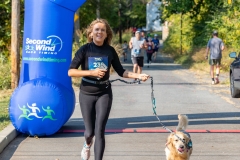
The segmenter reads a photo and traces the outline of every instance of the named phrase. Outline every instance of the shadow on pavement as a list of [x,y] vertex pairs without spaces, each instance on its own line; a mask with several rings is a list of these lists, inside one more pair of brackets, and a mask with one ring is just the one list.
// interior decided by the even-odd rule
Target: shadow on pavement
[[[175,64],[171,57],[169,57],[165,55],[158,55],[157,59],[150,64],[148,69],[147,65],[148,67],[147,61],[146,54],[144,57],[144,64],[143,71],[146,70],[154,70],[152,71],[157,70],[180,70],[184,69],[181,65],[177,64]],[[124,62],[122,61],[123,57],[120,57],[121,63],[125,69],[131,70],[133,69],[133,65],[129,54],[128,57],[128,58],[126,62]]]
[[[147,63],[144,63],[143,70],[143,71],[146,70],[154,71],[157,70],[167,70],[165,71],[170,70],[168,71],[173,70],[184,70],[184,69],[181,65],[175,64],[161,64],[157,63],[159,64],[153,63],[149,64],[149,66],[149,68]],[[122,63],[124,69],[131,70],[133,69],[132,63]]]
[[[240,117],[240,112],[219,112],[217,113],[207,113],[191,114],[187,114],[187,115],[189,119],[189,126],[194,125],[215,124],[240,124],[240,119],[233,119],[239,117]],[[161,127],[161,126],[157,120],[157,119],[154,115],[152,116],[135,117],[111,118],[109,119],[107,124],[106,129],[127,129],[140,128],[144,128]],[[82,119],[83,118],[73,118],[68,121],[62,128],[62,130],[84,130],[84,125]],[[178,120],[177,115],[161,115],[163,116],[159,116],[160,120],[164,123],[165,126],[177,126],[178,122]],[[228,118],[228,119],[224,119],[224,118]],[[187,127],[190,128],[192,127]]]

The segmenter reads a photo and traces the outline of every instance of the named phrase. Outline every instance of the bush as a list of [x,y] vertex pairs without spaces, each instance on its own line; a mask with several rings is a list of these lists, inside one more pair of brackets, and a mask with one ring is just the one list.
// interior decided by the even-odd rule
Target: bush
[[6,127],[7,127],[10,122],[10,120],[8,110],[9,105],[10,97],[13,91],[14,90],[8,89],[6,90],[0,90],[0,131],[4,129]]
[[0,66],[0,72],[1,70],[0,75],[0,89],[7,89],[11,88],[11,67],[9,62],[5,63],[2,63]]

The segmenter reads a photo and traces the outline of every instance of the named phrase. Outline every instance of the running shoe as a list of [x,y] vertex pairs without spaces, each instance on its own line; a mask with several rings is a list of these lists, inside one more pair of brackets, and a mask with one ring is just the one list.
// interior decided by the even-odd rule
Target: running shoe
[[84,143],[83,148],[81,152],[81,160],[88,160],[90,157],[90,149],[93,143],[93,139],[91,143],[89,146],[85,143],[87,142]]
[[211,84],[214,85],[215,83],[215,81],[213,79]]

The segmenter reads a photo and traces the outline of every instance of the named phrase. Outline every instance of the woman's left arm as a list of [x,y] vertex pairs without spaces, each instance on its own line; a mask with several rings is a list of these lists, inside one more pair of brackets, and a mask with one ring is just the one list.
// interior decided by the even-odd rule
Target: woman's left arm
[[125,70],[124,74],[123,72],[123,77],[126,78],[130,78],[135,79],[133,78],[139,79],[143,81],[146,81],[150,76],[146,74],[143,73],[143,74],[134,73],[127,70]]

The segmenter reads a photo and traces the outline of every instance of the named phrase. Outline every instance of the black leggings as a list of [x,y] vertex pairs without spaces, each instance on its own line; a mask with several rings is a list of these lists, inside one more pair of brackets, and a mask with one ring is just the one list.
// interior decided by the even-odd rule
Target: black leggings
[[147,53],[147,63],[149,63],[149,61],[152,61],[152,57],[153,53]]
[[95,136],[94,153],[95,160],[102,160],[105,147],[105,137],[104,132],[105,134],[105,128],[109,115],[111,109],[112,101],[112,91],[110,88],[108,91],[102,94],[98,95],[87,95],[85,94],[80,92],[79,97],[80,106],[85,127],[85,131],[84,134],[87,144],[91,143],[93,137]]

